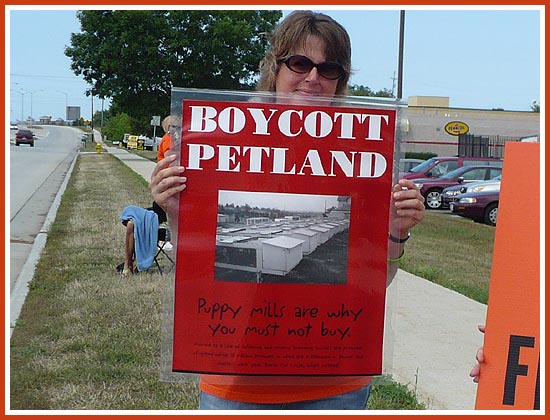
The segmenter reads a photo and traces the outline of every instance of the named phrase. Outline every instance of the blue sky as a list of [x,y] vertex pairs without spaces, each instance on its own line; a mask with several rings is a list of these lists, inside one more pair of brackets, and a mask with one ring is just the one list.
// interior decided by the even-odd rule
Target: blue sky
[[[541,9],[527,6],[521,9],[507,6],[469,9],[444,7],[437,11],[433,6],[424,8],[407,8],[405,18],[404,64],[403,73],[403,97],[416,96],[449,96],[451,107],[483,109],[502,108],[508,110],[529,111],[533,101],[541,102],[541,35],[545,29],[541,27]],[[70,60],[64,54],[64,48],[70,44],[70,33],[81,31],[75,10],[42,7],[32,9],[12,8],[6,13],[10,26],[6,26],[6,59],[8,63],[10,102],[9,117],[12,121],[31,114],[36,118],[46,115],[56,118],[65,116],[65,105],[81,106],[82,117],[90,118],[92,102],[84,93],[90,87],[70,70]],[[365,85],[374,90],[387,89],[397,91],[396,80],[398,61],[399,8],[393,6],[340,8],[328,10],[323,5],[323,11],[336,19],[349,31],[352,43],[354,73],[350,81],[352,84]],[[97,97],[94,101],[94,110],[101,110],[101,101]]]

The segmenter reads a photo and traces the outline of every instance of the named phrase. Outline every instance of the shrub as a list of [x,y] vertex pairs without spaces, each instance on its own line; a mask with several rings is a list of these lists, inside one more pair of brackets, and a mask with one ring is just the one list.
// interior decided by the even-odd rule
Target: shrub
[[436,153],[428,152],[406,152],[405,154],[405,158],[410,158],[421,159],[426,160],[433,157],[436,157],[437,155]]

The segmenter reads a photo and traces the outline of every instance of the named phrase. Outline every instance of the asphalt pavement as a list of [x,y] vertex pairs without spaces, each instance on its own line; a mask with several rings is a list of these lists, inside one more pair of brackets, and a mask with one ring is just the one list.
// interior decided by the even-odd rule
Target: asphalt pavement
[[[482,344],[483,336],[477,329],[478,324],[485,324],[487,306],[462,295],[402,270],[398,270],[396,277],[387,290],[386,319],[386,329],[384,341],[384,354],[383,373],[390,375],[398,382],[407,385],[416,392],[418,399],[426,404],[430,410],[474,410],[477,386],[468,375],[475,362],[475,353]],[[149,182],[155,163],[120,148],[104,146],[103,150],[114,155]]]

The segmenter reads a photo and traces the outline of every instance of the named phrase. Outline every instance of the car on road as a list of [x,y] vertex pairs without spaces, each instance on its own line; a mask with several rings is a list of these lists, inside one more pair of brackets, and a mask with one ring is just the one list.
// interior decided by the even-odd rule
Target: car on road
[[399,159],[399,171],[402,172],[409,172],[411,169],[425,161],[424,159],[409,158]]
[[434,210],[443,208],[442,193],[445,188],[457,185],[471,182],[489,180],[501,174],[502,168],[494,166],[463,166],[452,171],[438,178],[424,178],[414,179],[415,186],[418,188],[425,199],[425,205],[427,209]]
[[433,157],[406,172],[400,172],[399,179],[438,178],[458,168],[466,166],[480,166],[482,165],[502,167],[502,159],[498,158],[461,157]]
[[496,226],[497,220],[500,190],[496,191],[485,191],[465,193],[458,195],[450,205],[451,212],[460,216],[471,219],[476,222],[483,223],[493,226]]
[[11,123],[10,126],[10,130],[18,130],[18,126],[15,124]]
[[459,193],[460,194],[471,192],[490,191],[488,190],[496,191],[500,189],[501,175],[500,175],[490,180],[486,181],[473,182],[465,184],[461,184],[453,186],[446,188],[442,191],[441,197],[442,201],[442,208],[449,208],[449,205]]
[[15,137],[15,143],[17,147],[21,144],[28,144],[32,147],[34,147],[34,143],[35,137],[32,131],[27,129],[21,129],[16,132]]

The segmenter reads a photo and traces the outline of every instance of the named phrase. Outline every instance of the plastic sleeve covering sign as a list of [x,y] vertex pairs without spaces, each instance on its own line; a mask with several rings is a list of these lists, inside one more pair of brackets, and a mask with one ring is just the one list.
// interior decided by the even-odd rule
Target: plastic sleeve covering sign
[[364,375],[381,373],[387,258],[388,221],[396,115],[395,110],[305,105],[284,105],[272,103],[184,100],[182,105],[181,164],[186,167],[187,187],[180,201],[175,294],[172,371],[248,375]]
[[476,409],[500,409],[531,410],[539,408],[540,362],[540,187],[539,157],[540,149],[539,143],[506,143],[499,204],[498,222],[496,231],[484,345],[484,356],[485,362],[482,366],[476,401]]

